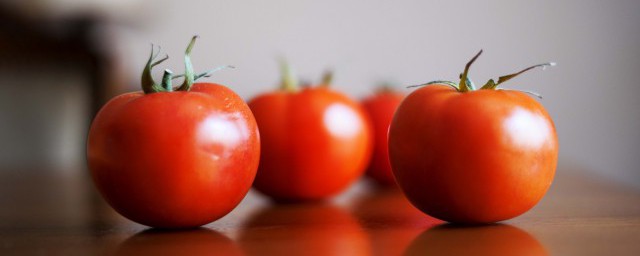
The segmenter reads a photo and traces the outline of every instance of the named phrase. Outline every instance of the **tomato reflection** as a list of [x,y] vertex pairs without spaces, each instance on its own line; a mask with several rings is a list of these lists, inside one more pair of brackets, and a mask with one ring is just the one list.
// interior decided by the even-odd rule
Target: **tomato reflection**
[[528,233],[516,227],[503,224],[497,224],[485,226],[458,226],[446,224],[428,230],[421,234],[414,240],[406,251],[404,255],[518,255],[529,256],[548,255],[547,251],[541,243],[534,237]]
[[335,206],[327,204],[280,204],[259,212],[251,217],[245,225],[239,237],[240,244],[246,254],[251,255],[370,255],[368,239],[366,235],[356,220],[347,212]]
[[411,205],[398,187],[387,188],[377,187],[365,196],[355,199],[353,213],[368,231],[373,255],[401,255],[406,249],[414,238],[427,229],[443,222],[423,213]]
[[243,255],[241,251],[234,242],[227,237],[213,230],[202,228],[201,229],[177,231],[173,230],[169,231],[163,230],[151,229],[138,233],[124,241],[117,250],[116,255],[213,255]]

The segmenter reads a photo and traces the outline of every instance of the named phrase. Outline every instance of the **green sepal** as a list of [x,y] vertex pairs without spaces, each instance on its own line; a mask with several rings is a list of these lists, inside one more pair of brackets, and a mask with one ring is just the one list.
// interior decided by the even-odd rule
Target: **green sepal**
[[197,36],[193,36],[186,50],[185,51],[184,61],[185,67],[184,80],[182,84],[175,90],[178,91],[189,91],[195,80],[195,76],[190,54],[198,36],[196,35]]
[[408,86],[405,88],[412,88],[426,86],[436,84],[440,84],[447,85],[455,89],[457,90],[455,91],[460,91],[459,85],[456,83],[451,81],[441,80],[435,80],[437,81],[433,81],[422,84]]
[[295,77],[291,68],[287,62],[284,58],[279,59],[280,64],[281,74],[282,80],[280,85],[280,89],[284,91],[290,92],[294,92],[298,90],[299,87],[297,79]]
[[459,90],[461,92],[466,92],[475,88],[468,78],[468,72],[470,67],[481,54],[482,54],[483,50],[480,50],[465,66],[464,72],[462,73],[460,77]]
[[493,89],[497,88],[498,85],[507,81],[525,72],[535,68],[539,67],[543,68],[543,70],[547,67],[554,66],[557,64],[553,62],[547,62],[549,63],[544,63],[528,67],[516,73],[511,74],[499,77],[497,83],[492,79],[487,82],[486,84],[481,87],[481,89]]
[[161,48],[158,45],[158,50],[156,53],[153,44],[151,46],[151,53],[149,58],[146,64],[141,77],[141,84],[143,92],[147,94],[166,91],[163,87],[155,82],[152,76],[151,72],[154,67],[159,64],[165,61],[169,58],[168,55],[159,60],[154,62],[160,53]]
[[325,87],[330,87],[333,81],[334,76],[334,72],[332,70],[328,70],[324,72],[322,77],[320,86]]

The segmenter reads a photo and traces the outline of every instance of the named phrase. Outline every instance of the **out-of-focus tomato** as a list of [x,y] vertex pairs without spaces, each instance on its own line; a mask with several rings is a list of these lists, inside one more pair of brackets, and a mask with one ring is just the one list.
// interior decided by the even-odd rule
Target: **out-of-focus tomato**
[[402,93],[397,92],[388,87],[384,87],[373,95],[363,100],[362,104],[368,115],[372,125],[374,142],[373,150],[373,154],[367,170],[366,174],[382,185],[387,186],[395,186],[396,182],[393,176],[389,159],[388,148],[388,135],[389,127],[395,112],[404,97]]
[[472,85],[467,79],[468,68],[479,54],[467,64],[459,85],[451,82],[437,81],[435,85],[425,86],[408,95],[399,107],[390,126],[389,141],[390,158],[396,180],[408,198],[417,208],[434,217],[451,222],[472,223],[483,223],[500,221],[518,216],[532,207],[543,197],[553,180],[558,156],[558,141],[553,121],[540,103],[523,92],[496,88],[498,84],[532,68],[549,64],[536,65],[514,74],[501,77],[497,83],[491,80],[479,90],[473,90]]
[[189,54],[195,40],[195,36],[185,54],[186,70],[184,84],[174,91],[171,85],[171,73],[166,70],[162,86],[155,84],[150,74],[151,68],[166,59],[151,63],[157,55],[152,53],[142,78],[144,92],[136,92],[120,95],[109,101],[96,116],[89,131],[87,150],[88,164],[95,184],[104,198],[117,212],[134,221],[148,226],[168,228],[180,228],[200,226],[222,217],[232,210],[248,192],[256,173],[259,157],[259,138],[257,126],[250,110],[241,98],[231,90],[221,85],[206,83],[192,84],[194,80],[207,74],[193,75]]
[[365,170],[371,153],[370,125],[360,105],[343,94],[330,89],[327,81],[317,86],[309,86],[298,89],[287,68],[283,63],[284,77],[281,90],[260,95],[248,102],[254,114],[260,130],[262,144],[260,163],[254,186],[257,190],[278,201],[301,201],[325,199],[342,191],[359,178]]

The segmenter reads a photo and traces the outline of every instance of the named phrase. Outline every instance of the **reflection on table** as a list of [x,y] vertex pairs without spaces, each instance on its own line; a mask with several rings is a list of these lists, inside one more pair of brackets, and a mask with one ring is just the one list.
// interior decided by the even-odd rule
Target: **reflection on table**
[[382,189],[365,180],[334,200],[307,204],[276,204],[252,190],[235,210],[223,218],[200,229],[172,231],[153,229],[131,222],[114,212],[96,193],[87,175],[57,175],[52,172],[13,172],[0,177],[0,255],[46,254],[67,255],[143,255],[176,254],[199,255],[206,254],[229,255],[436,255],[545,255],[590,254],[635,255],[640,248],[640,192],[620,188],[606,182],[560,173],[550,192],[537,207],[522,216],[499,224],[476,226],[457,226],[426,216],[411,205],[398,189]]

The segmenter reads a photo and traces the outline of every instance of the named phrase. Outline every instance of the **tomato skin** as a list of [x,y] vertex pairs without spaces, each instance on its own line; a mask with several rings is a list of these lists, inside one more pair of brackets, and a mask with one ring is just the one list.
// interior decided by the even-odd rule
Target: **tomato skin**
[[363,100],[362,104],[367,113],[372,125],[374,146],[373,147],[373,154],[366,173],[370,177],[383,186],[397,186],[391,168],[388,151],[388,132],[394,113],[404,98],[403,94],[391,91],[383,91]]
[[262,142],[260,164],[254,185],[256,189],[278,201],[298,201],[321,200],[341,192],[360,177],[364,171],[371,152],[370,126],[360,105],[342,94],[323,87],[308,87],[296,92],[279,91],[261,95],[250,101],[249,105],[254,114],[260,130]]
[[398,109],[390,126],[389,141],[390,158],[396,180],[405,194],[414,205],[428,215],[451,222],[468,223],[484,223],[495,222],[515,217],[529,210],[543,197],[553,180],[558,156],[558,142],[554,124],[542,105],[524,93],[514,91],[494,90],[480,90],[461,93],[452,88],[442,85],[433,85],[420,88],[407,96]]
[[241,201],[249,190],[257,169],[260,151],[260,144],[257,126],[249,108],[240,97],[231,90],[221,85],[205,83],[195,83],[190,92],[162,92],[147,94],[137,92],[120,95],[106,104],[95,117],[89,132],[87,148],[88,165],[95,185],[106,200],[117,212],[134,221],[148,226],[166,228],[179,228],[196,227],[213,221],[227,214]]

